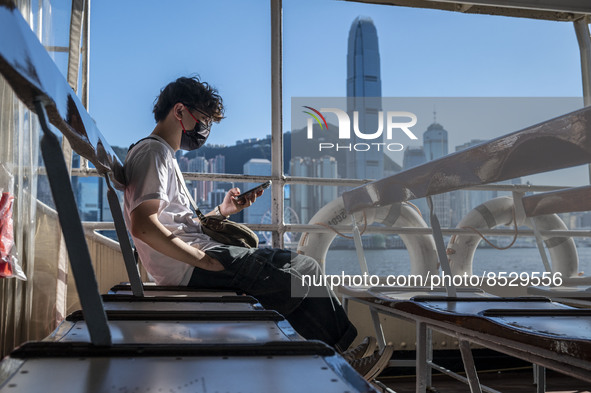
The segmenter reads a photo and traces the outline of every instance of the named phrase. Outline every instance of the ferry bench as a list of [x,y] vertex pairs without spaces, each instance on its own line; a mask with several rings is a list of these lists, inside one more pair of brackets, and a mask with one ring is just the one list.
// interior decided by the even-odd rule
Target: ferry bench
[[[105,321],[104,309],[117,314],[118,319],[122,319],[126,311],[131,311],[134,319],[140,312],[148,319],[151,311],[158,320],[164,315],[185,312],[208,314],[215,320],[221,320],[218,314],[225,311],[232,313],[240,320],[251,311],[259,316],[250,320],[262,320],[265,314],[271,322],[277,320],[277,316],[265,311],[255,298],[248,296],[240,296],[230,291],[190,291],[193,297],[183,297],[178,293],[173,297],[145,296],[123,219],[118,198],[110,182],[123,186],[124,179],[122,165],[47,53],[30,30],[10,1],[1,2],[3,13],[3,36],[15,36],[13,42],[6,39],[0,49],[0,70],[19,98],[39,116],[46,137],[42,142],[42,149],[55,201],[72,265],[72,269],[80,298],[88,320]],[[62,173],[64,158],[53,131],[59,131],[68,139],[75,151],[92,162],[100,173],[104,175],[109,189],[109,199],[111,210],[118,224],[117,229],[130,281],[133,285],[132,293],[128,296],[119,294],[99,296],[96,281],[73,196],[69,192],[72,188],[67,173]],[[49,130],[49,119],[55,128]],[[203,315],[194,318],[204,319]]]
[[[84,241],[79,223],[70,221],[63,225],[77,285],[81,277],[87,285],[78,288],[83,307],[90,304],[95,307],[89,311],[86,306],[84,315],[79,312],[69,316],[48,339],[56,341],[76,339],[89,341],[93,328],[92,320],[103,321],[105,312],[97,306],[102,304],[107,313],[108,326],[104,329],[115,335],[117,343],[139,342],[148,343],[146,337],[155,341],[172,343],[181,342],[225,342],[230,338],[235,342],[266,342],[276,340],[302,340],[284,318],[275,312],[264,310],[257,300],[249,296],[240,296],[230,291],[203,291],[181,288],[193,296],[187,296],[182,292],[165,291],[174,297],[145,296],[122,217],[119,201],[110,183],[114,182],[121,185],[123,181],[121,164],[76,97],[67,85],[47,55],[35,58],[37,69],[51,72],[54,83],[60,81],[65,85],[52,86],[54,90],[43,90],[43,86],[31,86],[32,75],[15,75],[10,80],[10,71],[19,70],[16,66],[19,59],[10,59],[8,52],[4,59],[13,61],[2,69],[9,74],[7,80],[14,83],[16,93],[30,100],[36,97],[45,101],[41,106],[38,101],[28,102],[39,112],[49,105],[49,112],[57,130],[63,131],[75,150],[96,165],[105,176],[109,189],[109,199],[112,212],[118,224],[117,228],[129,277],[134,286],[131,294],[109,294],[98,297],[97,291],[92,291],[92,283],[96,288],[96,282]],[[62,209],[60,217],[75,217],[75,202],[63,201],[65,190],[71,190],[69,179],[57,177],[57,181],[62,183],[56,184],[55,170],[49,174],[52,186],[61,192],[54,194],[59,209],[65,206],[74,208],[64,214]],[[55,149],[44,155],[48,166],[63,158],[56,144]],[[60,96],[68,98],[67,113],[63,117],[56,102]],[[173,326],[183,320],[183,329],[174,336],[166,326]],[[23,43],[22,47],[35,54],[33,47],[28,47]],[[31,74],[37,73],[36,69],[30,69]],[[216,332],[225,332],[216,337]],[[47,123],[43,128],[47,132]],[[138,324],[139,319],[145,322]]]
[[[38,69],[28,69],[28,74],[20,75],[19,61],[25,64],[27,59],[10,58],[11,54],[3,47],[3,71],[21,98],[32,100],[29,105],[33,105],[43,120],[43,110],[47,107],[57,130],[62,131],[77,152],[101,169],[109,186],[109,198],[113,215],[118,220],[118,233],[125,255],[130,280],[135,286],[131,295],[111,294],[98,296],[98,292],[91,287],[96,281],[82,235],[79,222],[68,221],[63,226],[77,284],[81,278],[92,285],[78,288],[83,306],[94,305],[94,309],[72,313],[47,340],[56,341],[91,341],[93,330],[92,320],[101,321],[106,310],[109,334],[116,334],[114,341],[118,343],[214,343],[230,341],[244,343],[295,340],[302,340],[284,318],[276,312],[264,310],[257,300],[249,296],[240,296],[230,291],[203,291],[186,289],[194,296],[187,297],[176,291],[174,297],[145,296],[122,217],[119,201],[110,183],[122,184],[122,166],[116,156],[67,85],[46,53],[30,61]],[[72,190],[68,179],[57,177],[60,172],[48,170],[53,189],[60,190],[54,194],[60,217],[75,217],[75,203],[64,202],[65,190]],[[55,161],[62,158],[58,144],[49,145],[46,141],[44,147],[54,147],[52,151],[44,148],[44,155],[48,166],[61,163]],[[31,82],[39,69],[51,74],[54,90],[43,90],[43,83],[51,80]],[[68,98],[66,115],[61,114],[57,103],[60,96]],[[21,46],[36,55],[34,46],[27,46],[24,39]],[[47,124],[43,124],[44,131],[52,133]],[[74,207],[64,214],[63,206]]]
[[[0,0],[0,54],[0,74],[4,77],[20,100],[38,116],[43,132],[41,149],[83,311],[69,315],[69,320],[45,341],[26,343],[16,349],[0,363],[0,392],[26,391],[31,393],[53,391],[92,392],[117,391],[169,391],[185,389],[209,391],[298,392],[374,392],[374,388],[349,366],[347,362],[331,348],[321,342],[300,340],[286,323],[280,326],[283,317],[273,311],[260,310],[253,301],[239,302],[226,302],[218,300],[233,294],[216,294],[200,301],[178,300],[177,310],[162,312],[159,307],[168,306],[177,298],[140,300],[127,307],[105,311],[103,302],[109,295],[100,296],[64,158],[56,132],[61,132],[78,154],[90,160],[104,177],[109,188],[109,199],[134,293],[123,302],[144,296],[122,218],[120,207],[111,183],[121,185],[121,164],[93,121],[16,8],[10,0]],[[249,322],[273,324],[263,335],[260,330],[249,332],[260,336],[246,340]],[[228,311],[223,304],[248,305],[253,309]],[[181,310],[188,305],[198,303],[206,309]],[[217,310],[207,309],[214,301],[218,301]],[[149,308],[146,302],[159,302],[156,308]],[[142,325],[148,326],[153,330],[141,329]]]
[[[478,344],[535,364],[537,388],[540,392],[545,390],[545,368],[549,368],[591,383],[591,314],[589,310],[579,309],[551,301],[546,298],[513,298],[495,297],[471,288],[456,288],[449,284],[444,288],[360,288],[346,287],[341,290],[347,302],[353,300],[369,306],[379,343],[384,346],[385,340],[378,314],[385,314],[416,323],[417,340],[416,371],[416,392],[425,392],[431,385],[431,371],[435,369],[469,384],[472,392],[495,391],[480,385],[470,349],[470,343]],[[440,265],[445,274],[452,275],[438,220],[432,209],[431,196],[464,188],[585,164],[591,163],[591,106],[481,144],[356,188],[343,194],[344,207],[352,218],[356,212],[425,197],[431,209],[430,219]],[[467,377],[462,377],[432,362],[432,330],[442,332],[457,339]],[[513,200],[517,212],[534,218],[535,214],[555,213],[559,210],[547,208],[550,196],[521,197]],[[557,204],[565,209],[577,204],[582,191],[572,189],[558,193],[569,201]],[[586,280],[578,277],[564,277],[564,281],[570,284],[582,283]],[[579,208],[589,209],[588,197]]]
[[[94,164],[99,174],[103,175],[108,188],[108,199],[130,284],[129,291],[115,296],[103,295],[102,299],[109,309],[109,303],[112,299],[117,302],[115,308],[122,309],[126,294],[132,295],[129,301],[144,297],[146,291],[156,297],[163,294],[207,298],[225,296],[220,307],[227,307],[232,297],[244,307],[245,300],[234,291],[222,291],[190,289],[185,287],[163,288],[142,284],[125,225],[118,198],[113,186],[123,189],[125,181],[122,164],[80,102],[77,96],[68,91],[69,87],[55,65],[42,46],[31,40],[36,40],[33,34],[24,31],[13,39],[20,46],[18,50],[12,46],[10,40],[5,40],[2,50],[3,59],[0,70],[19,98],[32,110],[38,114],[42,111],[46,111],[48,121],[68,139],[74,151]],[[78,215],[68,212],[77,205],[72,198],[66,199],[66,187],[70,189],[69,177],[53,177],[57,193],[53,195],[56,205],[60,204],[62,211],[67,211],[70,216],[60,218],[68,250],[89,258]],[[82,299],[86,291],[91,291],[96,280],[87,273],[85,264],[81,263],[72,266],[73,275],[82,276],[75,283]],[[44,156],[47,168],[61,164],[58,159],[64,160],[56,149]],[[9,30],[22,28],[12,20],[8,19],[3,28],[7,37],[15,34]],[[161,308],[170,306],[163,303],[164,299],[150,299]],[[13,9],[12,1],[8,0],[2,3],[5,10]],[[42,117],[41,121],[45,130],[50,125]],[[247,302],[256,305],[251,297]],[[145,306],[147,299],[139,299]],[[195,299],[198,304],[205,299]],[[88,302],[97,303],[96,299]],[[201,307],[197,304],[196,309]]]

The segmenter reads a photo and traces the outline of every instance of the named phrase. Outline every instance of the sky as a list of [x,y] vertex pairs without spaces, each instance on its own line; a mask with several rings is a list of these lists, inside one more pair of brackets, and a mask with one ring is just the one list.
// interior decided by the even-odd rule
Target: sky
[[[345,93],[347,39],[351,24],[357,16],[371,17],[377,29],[381,61],[382,96],[388,97],[578,97],[582,95],[579,52],[573,25],[569,23],[489,16],[328,0],[283,0],[283,118],[285,132],[291,129],[291,97],[343,97]],[[214,1],[178,0],[165,2],[152,0],[134,1],[100,0],[91,3],[91,21],[90,113],[111,145],[126,146],[150,133],[155,125],[151,111],[154,100],[162,87],[179,76],[196,74],[219,90],[226,104],[226,119],[213,127],[209,143],[231,145],[244,138],[262,138],[271,133],[271,111],[270,6],[268,0],[222,0]],[[454,144],[485,137],[449,128],[444,122],[445,115],[440,108],[438,119],[450,134],[450,151],[454,150]]]

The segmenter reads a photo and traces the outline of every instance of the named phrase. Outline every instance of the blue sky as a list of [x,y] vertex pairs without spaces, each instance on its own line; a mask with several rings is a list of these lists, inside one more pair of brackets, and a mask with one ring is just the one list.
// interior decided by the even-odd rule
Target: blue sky
[[[284,0],[284,128],[289,129],[289,99],[293,96],[344,96],[345,90],[347,35],[352,22],[359,15],[372,17],[378,32],[381,57],[383,96],[442,97],[475,96],[578,96],[582,95],[578,49],[572,24],[512,18],[498,17],[324,0]],[[150,131],[154,125],[150,108],[161,87],[180,75],[198,74],[219,89],[227,105],[227,119],[214,128],[211,143],[233,144],[235,140],[250,137],[263,137],[270,132],[270,9],[268,0],[172,1],[128,1],[101,0],[92,3],[91,23],[91,111],[104,135],[115,145],[127,145]]]
[[[284,0],[284,130],[290,130],[290,97],[332,97],[345,95],[347,37],[352,22],[358,16],[372,17],[378,33],[381,61],[383,96],[404,97],[572,97],[582,96],[579,53],[573,26],[569,23],[474,15],[432,10],[372,5],[330,0]],[[100,129],[112,145],[126,146],[151,132],[154,126],[151,110],[154,99],[165,84],[179,76],[197,74],[219,89],[225,101],[227,118],[213,128],[209,143],[231,145],[244,138],[262,138],[271,133],[270,11],[269,0],[169,1],[126,1],[102,0],[92,2],[91,19],[91,85],[90,110]],[[454,135],[459,140],[475,139],[479,135]]]

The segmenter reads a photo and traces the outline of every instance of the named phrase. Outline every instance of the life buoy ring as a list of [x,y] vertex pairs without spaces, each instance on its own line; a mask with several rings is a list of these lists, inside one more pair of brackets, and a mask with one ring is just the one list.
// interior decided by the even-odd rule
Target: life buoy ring
[[[356,213],[355,217],[357,222],[362,222],[366,221],[367,225],[379,223],[389,226],[410,227],[424,228],[428,227],[418,211],[408,203],[397,203],[391,205],[377,208],[367,209],[363,212]],[[409,253],[411,274],[425,276],[438,273],[438,262],[435,244],[433,238],[430,234],[399,234]],[[297,248],[298,253],[310,256],[317,260],[320,265],[324,269],[329,246],[337,235],[333,231],[318,233],[303,233]],[[339,197],[321,208],[310,220],[310,224],[322,224],[330,226],[351,224],[351,217],[345,210],[342,197]]]
[[[467,227],[478,229],[491,229],[499,225],[509,225],[513,223],[514,216],[513,211],[514,207],[513,198],[509,197],[498,197],[482,204],[470,211],[460,222],[457,226],[458,228]],[[551,260],[552,273],[561,272],[564,278],[576,276],[578,270],[578,256],[574,240],[570,237],[556,237],[543,237]],[[472,274],[472,264],[475,251],[482,238],[478,234],[468,234],[453,235],[448,244],[447,252],[453,274]],[[540,230],[569,230],[559,216],[555,214],[535,217],[536,227]],[[518,222],[516,226],[525,225],[532,227],[528,219],[523,222]]]

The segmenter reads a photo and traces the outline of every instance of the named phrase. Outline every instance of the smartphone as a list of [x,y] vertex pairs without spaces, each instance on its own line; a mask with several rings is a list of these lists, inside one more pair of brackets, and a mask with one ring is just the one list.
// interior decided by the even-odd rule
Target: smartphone
[[243,200],[247,197],[251,195],[251,194],[267,188],[273,183],[269,180],[245,192],[233,197],[235,201]]

